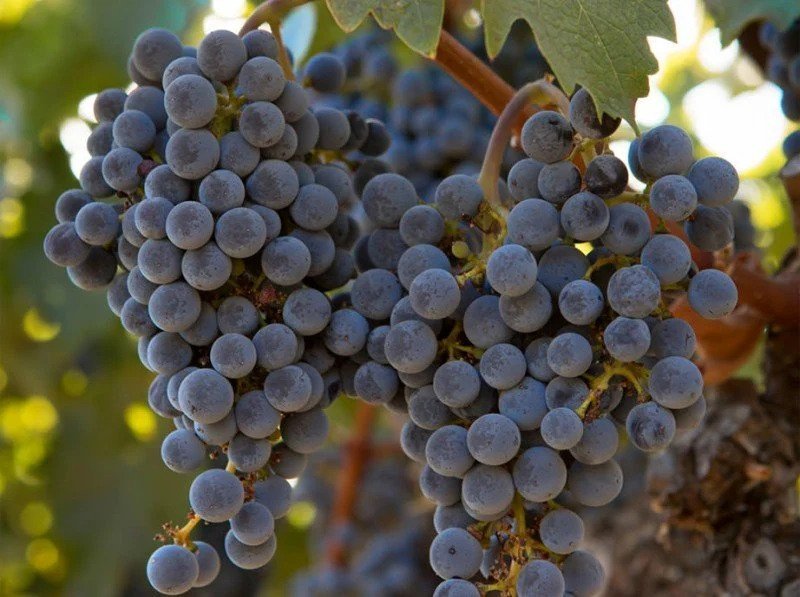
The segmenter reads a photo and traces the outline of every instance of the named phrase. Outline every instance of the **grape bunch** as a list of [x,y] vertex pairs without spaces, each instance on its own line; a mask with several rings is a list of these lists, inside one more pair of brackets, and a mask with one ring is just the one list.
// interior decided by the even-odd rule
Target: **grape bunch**
[[[224,549],[231,562],[244,569],[262,568],[276,550],[275,521],[287,513],[292,493],[287,479],[299,476],[307,457],[325,442],[329,425],[324,410],[338,394],[339,377],[319,365],[314,353],[321,337],[339,324],[326,292],[342,287],[356,274],[350,249],[360,230],[350,211],[358,200],[346,154],[357,150],[366,157],[387,142],[382,124],[330,108],[311,109],[311,94],[282,69],[276,38],[260,29],[240,37],[228,31],[212,31],[195,48],[185,47],[173,33],[151,28],[136,38],[128,67],[135,89],[108,89],[98,94],[94,106],[97,122],[87,142],[92,157],[80,172],[80,188],[64,192],[56,202],[57,225],[45,236],[44,253],[53,263],[65,267],[72,283],[84,290],[106,289],[109,307],[138,342],[139,358],[155,374],[147,399],[154,413],[173,420],[175,428],[164,440],[160,452],[168,469],[191,474],[224,453],[228,466],[205,470],[196,475],[188,494],[193,516],[184,528],[165,527],[173,543],[157,549],[148,562],[147,575],[155,590],[174,595],[212,583],[219,570],[219,556],[209,544],[191,541],[189,534],[198,521],[230,523]],[[345,69],[340,60],[311,61],[315,69],[310,86],[331,91],[343,82]]]
[[[762,23],[759,30],[759,39],[761,43],[769,52],[765,69],[768,79],[780,87],[782,91],[781,107],[786,118],[795,122],[800,121],[800,19],[793,22],[785,31],[780,31],[770,22]],[[788,161],[800,154],[800,131],[794,131],[785,138],[783,145],[783,151]]]
[[[400,70],[389,45],[392,38],[388,31],[371,31],[347,40],[332,51],[345,63],[347,70],[347,94],[322,94],[316,100],[321,104],[345,110],[352,109],[385,122],[393,143],[379,159],[367,159],[360,170],[364,176],[392,171],[410,179],[420,197],[432,197],[439,182],[447,175],[457,173],[472,175],[478,172],[495,120],[494,116],[452,78],[432,65],[420,65]],[[509,41],[499,59],[503,65],[530,51],[538,54],[535,45]],[[506,156],[504,174],[523,154],[510,147]],[[537,69],[532,79],[541,78],[540,63],[533,61],[524,64]]]
[[[423,466],[419,480],[422,493],[437,506],[433,520],[438,534],[430,548],[430,565],[443,580],[435,595],[478,595],[480,590],[504,588],[525,596],[592,595],[602,588],[605,573],[594,555],[580,549],[584,526],[574,507],[603,507],[619,494],[624,479],[615,458],[623,426],[631,443],[646,453],[666,449],[678,431],[697,427],[705,412],[702,374],[692,360],[696,338],[688,323],[669,314],[670,299],[685,291],[692,309],[705,318],[725,317],[737,304],[737,287],[722,270],[697,270],[685,238],[699,251],[721,251],[733,241],[733,218],[727,207],[738,190],[738,175],[730,163],[714,156],[695,160],[690,137],[678,127],[666,125],[653,129],[631,144],[630,169],[647,185],[644,194],[629,192],[627,166],[606,149],[605,139],[615,131],[620,121],[598,113],[588,92],[579,89],[570,100],[569,114],[541,110],[525,123],[520,140],[527,157],[512,166],[507,180],[514,207],[506,214],[503,206],[487,200],[480,182],[464,173],[447,176],[437,187],[433,204],[420,203],[413,184],[398,173],[379,173],[364,186],[361,205],[375,229],[353,249],[359,273],[340,312],[352,364],[340,368],[345,392],[408,415],[400,441],[407,455]],[[356,334],[356,314],[370,321],[371,330]]]

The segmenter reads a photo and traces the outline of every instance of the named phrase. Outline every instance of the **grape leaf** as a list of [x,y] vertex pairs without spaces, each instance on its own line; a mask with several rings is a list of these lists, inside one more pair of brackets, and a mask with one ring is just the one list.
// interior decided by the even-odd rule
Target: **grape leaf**
[[780,29],[786,29],[794,19],[800,17],[800,4],[794,0],[748,0],[744,2],[740,0],[705,0],[706,7],[711,14],[720,30],[720,36],[723,45],[727,45],[733,41],[750,22],[764,19],[772,22]]
[[329,10],[340,27],[348,32],[353,31],[371,12],[381,27],[394,29],[398,37],[411,48],[428,56],[434,56],[439,39],[444,12],[444,0],[326,0]]
[[481,0],[487,51],[492,58],[498,54],[513,22],[522,18],[530,24],[540,49],[550,64],[563,89],[570,94],[578,83],[591,93],[599,109],[613,116],[621,116],[635,127],[634,114],[635,98],[647,96],[649,89],[647,75],[657,72],[658,64],[647,44],[647,36],[661,37],[674,41],[676,33],[672,16],[665,0]]

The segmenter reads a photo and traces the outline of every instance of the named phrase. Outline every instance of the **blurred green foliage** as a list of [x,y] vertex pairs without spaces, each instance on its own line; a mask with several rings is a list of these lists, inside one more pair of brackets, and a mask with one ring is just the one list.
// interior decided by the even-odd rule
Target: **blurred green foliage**
[[[137,362],[135,341],[125,335],[106,306],[104,293],[88,294],[71,286],[62,270],[48,263],[41,252],[41,240],[54,222],[53,203],[62,190],[77,186],[59,136],[61,124],[75,116],[79,101],[105,87],[126,85],[125,61],[136,34],[155,24],[179,32],[187,42],[196,41],[202,33],[209,6],[199,0],[143,0],[123,3],[98,0],[0,0],[0,313],[0,595],[29,594],[103,595],[150,594],[143,579],[144,560],[153,548],[152,537],[166,520],[180,521],[185,513],[188,479],[171,473],[161,463],[158,445],[172,424],[154,416],[145,404],[150,375]],[[776,175],[781,162],[777,147],[750,176],[758,177],[759,197],[752,204],[766,263],[774,268],[792,240],[786,201]],[[302,516],[283,526],[270,595],[279,595],[292,572],[307,562]],[[706,76],[690,56],[668,65],[662,88],[670,99],[679,98]],[[320,10],[310,52],[330,47],[344,37],[325,10]],[[346,432],[350,404],[343,402],[334,414],[334,433],[340,437]],[[250,585],[238,583],[226,595],[253,591],[259,578],[251,575]],[[681,123],[680,101],[676,101],[668,119]],[[407,49],[398,49],[404,63],[411,62]]]

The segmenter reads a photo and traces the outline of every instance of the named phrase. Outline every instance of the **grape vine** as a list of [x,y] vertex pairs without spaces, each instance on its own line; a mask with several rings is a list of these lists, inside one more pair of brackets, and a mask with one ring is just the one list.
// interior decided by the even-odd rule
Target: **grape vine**
[[[195,475],[188,492],[189,512],[184,525],[165,524],[146,568],[151,586],[165,595],[211,585],[221,569],[216,548],[192,537],[200,523],[228,523],[224,554],[241,569],[267,566],[277,550],[276,522],[288,514],[293,484],[328,438],[327,409],[335,400],[358,399],[357,436],[365,438],[382,405],[402,419],[400,447],[419,468],[419,491],[436,507],[427,561],[440,582],[433,595],[595,595],[605,586],[605,572],[597,557],[584,548],[583,508],[603,508],[621,493],[624,475],[614,456],[624,440],[646,453],[665,451],[678,434],[699,427],[706,410],[703,374],[693,360],[698,345],[693,327],[670,311],[682,299],[698,317],[718,321],[735,312],[740,290],[725,270],[732,264],[738,172],[721,157],[696,158],[690,135],[675,125],[658,126],[633,140],[626,163],[608,145],[622,120],[602,112],[587,88],[567,95],[549,74],[516,90],[449,33],[442,32],[433,59],[452,79],[428,68],[395,76],[391,111],[352,88],[355,79],[378,87],[381,74],[397,67],[385,54],[354,56],[356,42],[313,56],[298,68],[281,40],[280,20],[305,0],[270,0],[257,8],[239,32],[210,31],[194,49],[164,29],[149,29],[136,38],[127,68],[135,88],[100,91],[79,188],[66,191],[55,201],[56,224],[44,239],[44,252],[80,289],[106,291],[109,307],[138,342],[139,359],[155,376],[147,398],[151,409],[175,424],[160,446],[164,465],[178,473]],[[369,440],[352,445],[328,520],[341,533],[354,508],[356,486],[371,468]],[[785,35],[764,27],[763,38],[782,57],[772,77],[787,73],[784,109],[791,118],[796,52],[787,55]],[[352,579],[339,574],[297,581],[297,594],[314,594],[318,584],[349,592]],[[323,558],[334,572],[345,565],[351,543],[339,536],[328,542]],[[419,517],[410,517],[407,544],[428,541]],[[384,582],[376,555],[369,568],[373,588]],[[800,152],[793,132],[784,144],[788,159]],[[640,194],[629,190],[629,169],[645,186]],[[698,267],[696,255],[714,255],[713,267]]]

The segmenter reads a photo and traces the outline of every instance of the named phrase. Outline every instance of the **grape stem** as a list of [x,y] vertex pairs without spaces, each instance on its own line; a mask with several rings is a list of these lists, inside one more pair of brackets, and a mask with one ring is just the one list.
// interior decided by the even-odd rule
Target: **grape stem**
[[569,101],[562,91],[546,79],[541,79],[534,82],[526,84],[512,96],[500,114],[491,135],[482,165],[478,181],[483,191],[486,201],[494,208],[502,208],[497,187],[504,153],[511,140],[514,125],[524,110],[533,102],[533,112],[540,111],[542,105],[555,104],[564,114],[569,112]]
[[285,47],[282,40],[281,27],[281,22],[288,12],[293,9],[309,2],[311,0],[267,0],[254,9],[239,31],[239,35],[243,36],[251,31],[258,29],[260,25],[267,23],[278,45],[279,53],[278,60],[288,80],[294,80],[294,73]]
[[576,409],[576,413],[584,420],[589,409],[609,387],[611,381],[614,377],[619,376],[623,377],[629,381],[633,386],[639,397],[644,396],[644,390],[638,378],[646,376],[646,371],[643,367],[630,363],[625,363],[614,361],[604,365],[604,371],[591,381],[591,390],[586,398],[580,406]]
[[378,411],[374,405],[359,401],[356,409],[354,426],[351,438],[345,446],[345,456],[339,476],[331,516],[330,538],[326,547],[326,560],[331,566],[340,567],[346,565],[346,545],[342,539],[342,532],[345,526],[352,517],[358,493],[358,488],[366,466],[371,456],[371,434]]

